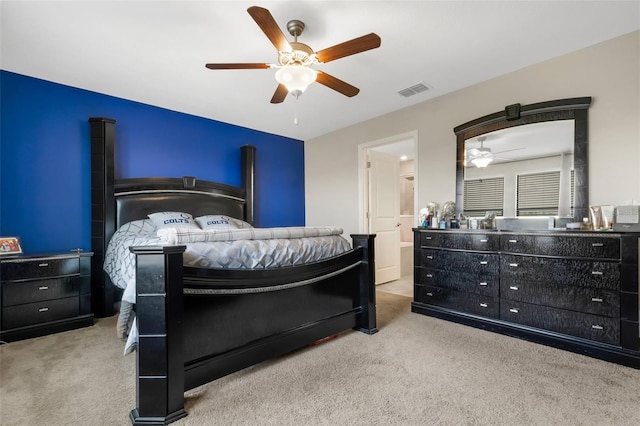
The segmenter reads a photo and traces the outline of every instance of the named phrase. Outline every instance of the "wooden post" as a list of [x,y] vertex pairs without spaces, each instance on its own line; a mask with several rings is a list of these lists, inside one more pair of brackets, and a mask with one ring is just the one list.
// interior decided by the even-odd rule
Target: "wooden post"
[[183,254],[186,246],[159,246],[157,247],[131,247],[131,251],[136,255],[136,318],[139,334],[137,349],[137,407],[131,411],[130,418],[133,425],[165,425],[186,416],[184,408],[184,349],[182,329],[183,307]]
[[370,334],[378,332],[376,320],[375,274],[375,265],[374,261],[375,257],[374,242],[375,234],[351,234],[354,249],[362,247],[363,251],[363,258],[360,267],[360,305],[362,308],[362,313],[358,315],[356,327],[357,330]]

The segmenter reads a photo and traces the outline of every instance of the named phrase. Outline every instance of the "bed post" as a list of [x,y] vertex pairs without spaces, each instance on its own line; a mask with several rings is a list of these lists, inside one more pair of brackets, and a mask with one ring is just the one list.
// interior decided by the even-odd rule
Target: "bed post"
[[360,299],[359,304],[362,308],[362,312],[357,316],[355,329],[370,334],[377,333],[376,312],[375,283],[375,266],[374,261],[375,257],[374,242],[375,234],[351,234],[354,249],[362,247],[363,251],[363,255],[362,262],[360,266]]
[[242,176],[241,185],[245,190],[245,221],[253,225],[254,223],[254,191],[255,169],[255,154],[256,150],[255,146],[249,145],[245,145],[241,147],[241,168]]
[[114,289],[107,275],[103,270],[104,257],[108,243],[115,230],[114,163],[115,159],[115,120],[101,117],[89,118],[90,128],[91,160],[91,244],[93,255],[92,263],[91,282],[92,311],[96,317],[107,317],[114,315]]
[[136,308],[139,336],[137,350],[137,382],[136,397],[137,407],[131,411],[130,418],[133,425],[165,425],[186,416],[184,408],[184,348],[182,328],[183,308],[183,254],[186,246],[159,246],[157,247],[131,247],[131,251],[136,255]]

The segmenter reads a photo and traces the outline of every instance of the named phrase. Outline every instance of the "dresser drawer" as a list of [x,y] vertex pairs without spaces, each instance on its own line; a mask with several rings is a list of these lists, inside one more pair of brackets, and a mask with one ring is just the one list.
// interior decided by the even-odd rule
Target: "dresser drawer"
[[578,337],[618,346],[620,342],[620,324],[619,319],[571,311],[550,307],[528,304],[523,302],[507,301],[501,298],[500,305],[500,319],[511,322]]
[[79,301],[78,297],[65,298],[5,307],[2,310],[2,329],[4,330],[42,323],[74,317],[79,315]]
[[543,235],[515,234],[503,234],[500,238],[500,250],[503,252],[565,257],[577,257],[596,258],[620,260],[620,241],[618,236],[608,236],[604,235],[600,236],[592,234],[585,234],[581,236]]
[[547,284],[569,285],[618,291],[620,287],[621,267],[618,262],[576,260],[502,254],[500,258],[500,279],[509,283],[525,281],[543,282]]
[[80,268],[78,256],[72,256],[68,257],[49,257],[37,258],[19,259],[7,261],[3,261],[0,266],[2,268],[0,275],[3,281],[11,280],[12,281],[19,280],[51,277],[68,275],[79,274]]
[[502,301],[516,301],[542,305],[574,311],[616,318],[620,318],[620,297],[617,291],[604,290],[566,285],[551,284],[540,282],[513,281],[509,282],[501,279],[500,288],[500,296]]
[[462,252],[422,248],[419,254],[419,266],[437,269],[456,271],[463,271],[476,274],[488,274],[493,273],[498,274],[499,271],[500,259],[498,254],[471,252]]
[[475,293],[488,296],[499,297],[499,275],[496,273],[472,273],[426,268],[415,268],[416,277],[415,275],[415,283],[431,286],[445,287],[461,291]]
[[435,247],[449,249],[464,250],[487,251],[498,251],[500,242],[499,235],[488,232],[468,232],[466,233],[454,231],[448,232],[420,231],[420,247]]
[[493,318],[499,318],[499,301],[497,298],[471,293],[461,292],[448,288],[421,285],[416,284],[414,287],[414,297],[417,302],[438,306],[470,314]]
[[66,276],[68,277],[53,278],[46,280],[37,280],[14,282],[5,282],[2,286],[2,307],[16,305],[75,296],[79,296],[79,277],[75,276]]

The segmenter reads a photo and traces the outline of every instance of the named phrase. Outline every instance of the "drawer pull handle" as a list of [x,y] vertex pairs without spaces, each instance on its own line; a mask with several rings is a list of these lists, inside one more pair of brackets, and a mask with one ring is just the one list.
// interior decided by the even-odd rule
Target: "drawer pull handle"
[[433,238],[429,236],[426,236],[425,238],[426,240],[430,240]]
[[50,265],[47,263],[41,263],[37,266],[42,267],[47,267]]
[[480,264],[483,265],[487,265],[488,263],[488,261],[480,261]]
[[433,275],[431,274],[427,274],[426,277],[429,278],[433,278]]
[[485,308],[489,307],[488,306],[487,303],[480,303],[480,307]]
[[433,296],[433,293],[429,292],[427,292],[426,295],[429,296]]
[[517,308],[511,308],[508,310],[512,313],[518,313],[519,311],[519,309]]
[[518,264],[516,263],[510,263],[509,266],[512,267],[518,267]]
[[41,308],[37,311],[42,312],[46,312],[50,309],[48,307],[44,307],[42,308]]
[[594,329],[599,330],[603,330],[604,328],[603,326],[597,325],[592,325],[591,328]]
[[486,286],[489,284],[486,282],[480,282],[479,285],[482,286]]
[[510,286],[509,289],[512,290],[516,290],[516,292],[519,288],[516,286]]
[[480,241],[481,243],[485,243],[489,241],[486,239],[481,239]]
[[602,243],[592,243],[592,247],[603,247],[604,244]]
[[430,260],[434,259],[433,258],[433,256],[429,255],[427,255],[426,258]]
[[508,240],[509,243],[517,243],[517,240],[513,239]]
[[595,302],[602,303],[603,301],[603,299],[602,298],[598,298],[594,297],[590,300],[593,302]]
[[603,272],[601,271],[592,271],[592,275],[599,275],[599,276],[603,275]]
[[47,286],[41,286],[37,289],[42,290],[47,290],[50,288]]

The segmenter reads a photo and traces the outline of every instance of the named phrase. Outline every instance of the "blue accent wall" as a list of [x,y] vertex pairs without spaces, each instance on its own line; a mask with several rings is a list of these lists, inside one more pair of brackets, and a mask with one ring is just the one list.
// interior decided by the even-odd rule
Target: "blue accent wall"
[[256,227],[304,226],[304,145],[301,141],[67,86],[0,70],[0,236],[19,236],[26,254],[75,249],[90,250],[90,140],[89,117],[104,117],[116,120],[116,178],[143,177],[181,177],[187,175],[202,179],[239,186],[241,182],[240,163],[240,146],[247,144],[256,145],[255,202]]

